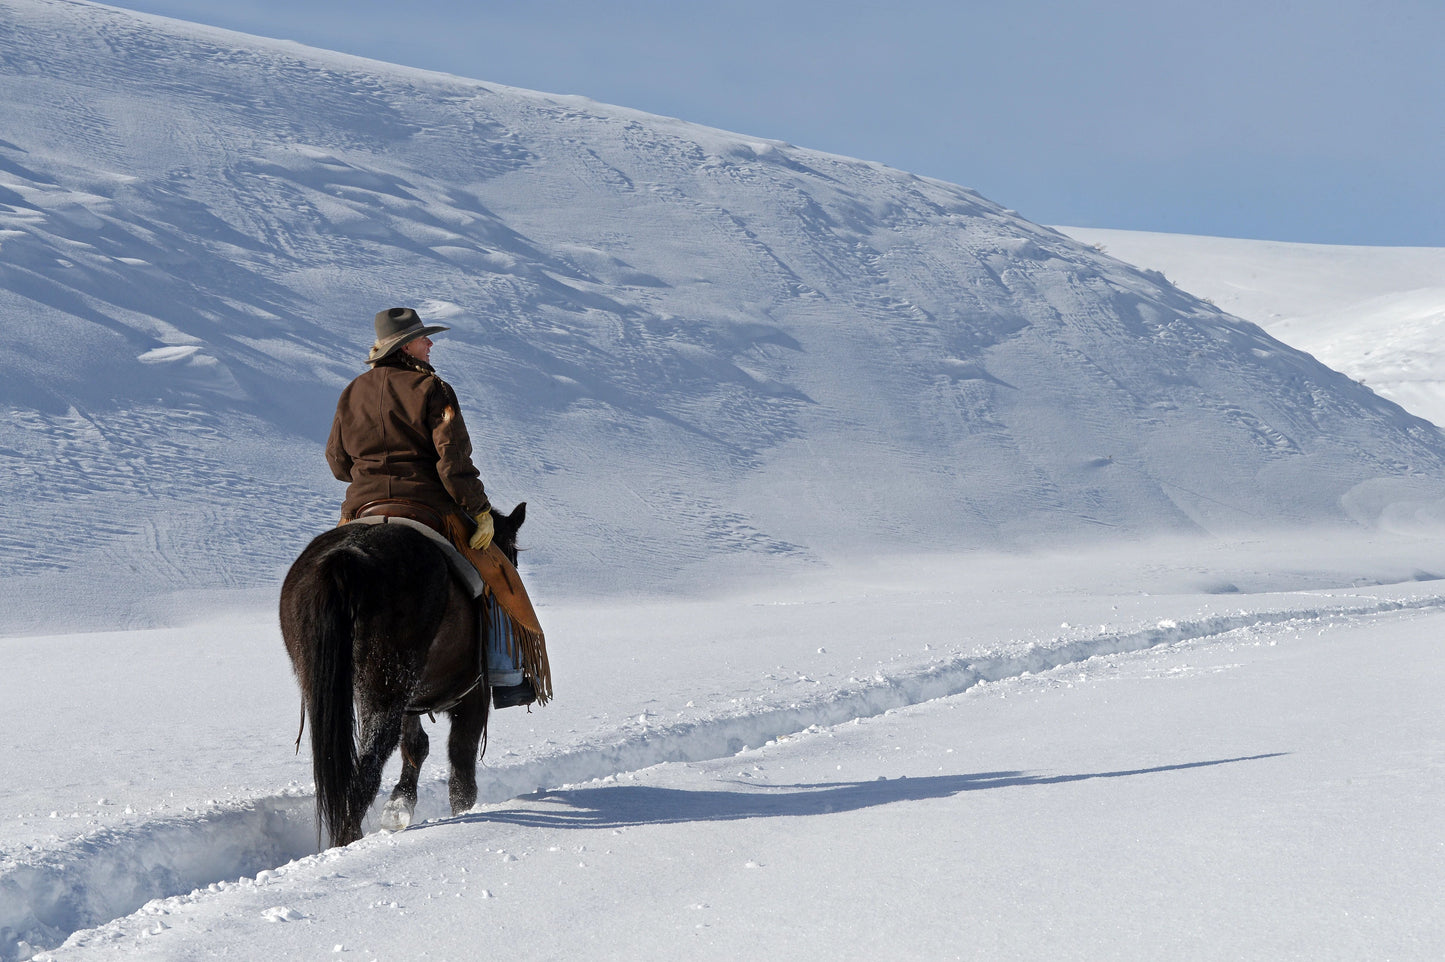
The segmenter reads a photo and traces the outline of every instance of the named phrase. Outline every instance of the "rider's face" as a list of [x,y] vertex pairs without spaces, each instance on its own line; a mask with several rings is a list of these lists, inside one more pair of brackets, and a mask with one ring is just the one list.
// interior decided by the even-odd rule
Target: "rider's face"
[[409,342],[402,347],[402,351],[424,362],[429,362],[429,353],[433,343],[429,337],[423,336]]

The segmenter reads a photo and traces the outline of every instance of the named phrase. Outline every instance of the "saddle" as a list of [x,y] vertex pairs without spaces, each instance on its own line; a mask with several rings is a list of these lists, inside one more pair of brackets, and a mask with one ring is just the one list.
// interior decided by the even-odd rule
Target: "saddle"
[[369,502],[363,505],[355,512],[354,519],[377,517],[388,518],[403,518],[420,523],[441,535],[446,536],[445,522],[442,513],[422,503],[401,499],[382,499]]
[[403,524],[422,533],[439,546],[453,570],[467,587],[474,599],[481,597],[487,589],[475,566],[465,558],[448,537],[443,514],[421,503],[395,499],[386,499],[367,503],[358,509],[351,523],[374,524],[394,522]]

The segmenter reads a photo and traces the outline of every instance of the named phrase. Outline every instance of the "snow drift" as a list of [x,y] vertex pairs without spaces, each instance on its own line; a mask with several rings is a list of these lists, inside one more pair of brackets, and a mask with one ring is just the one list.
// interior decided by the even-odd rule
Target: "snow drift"
[[530,565],[546,570],[547,592],[582,592],[694,582],[723,568],[825,561],[860,545],[932,550],[1092,537],[1098,531],[1220,531],[1277,523],[1418,523],[1440,497],[1445,451],[1439,430],[1244,321],[960,187],[863,162],[589,102],[413,70],[77,2],[0,0],[0,352],[7,374],[0,382],[0,575],[14,588],[10,627],[35,626],[41,595],[84,594],[69,613],[126,625],[155,617],[139,599],[165,591],[271,586],[311,534],[332,522],[342,489],[326,473],[318,452],[339,388],[361,368],[375,310],[406,303],[452,328],[433,357],[464,398],[484,477],[498,502],[530,501]]
[[1162,271],[1176,284],[1240,317],[1259,323],[1271,334],[1303,350],[1437,425],[1445,424],[1445,381],[1441,381],[1442,333],[1445,329],[1445,248],[1367,247],[1305,244],[1082,228],[1060,227],[1063,232],[1133,264]]

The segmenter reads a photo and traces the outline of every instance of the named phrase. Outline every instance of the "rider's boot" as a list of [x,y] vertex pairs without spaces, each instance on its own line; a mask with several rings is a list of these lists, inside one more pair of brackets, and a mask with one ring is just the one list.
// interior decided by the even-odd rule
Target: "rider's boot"
[[498,709],[517,706],[528,705],[536,701],[536,694],[532,684],[524,679],[520,684],[505,686],[492,686],[492,699],[493,707]]

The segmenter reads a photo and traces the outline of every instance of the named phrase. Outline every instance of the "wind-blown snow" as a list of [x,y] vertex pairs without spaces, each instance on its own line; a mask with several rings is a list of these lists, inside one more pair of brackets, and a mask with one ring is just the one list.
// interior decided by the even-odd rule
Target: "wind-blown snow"
[[[0,787],[0,960],[276,958],[801,958],[1438,958],[1445,954],[1440,685],[1445,682],[1445,549],[1436,522],[1444,496],[1441,431],[1341,374],[1143,269],[1027,221],[968,190],[866,163],[593,103],[430,74],[77,2],[0,0],[0,585],[0,718],[9,737]],[[476,809],[451,817],[437,737],[413,828],[317,853],[308,758],[293,751],[299,702],[273,619],[279,574],[313,533],[331,525],[341,492],[319,456],[336,393],[361,367],[374,311],[402,302],[451,327],[432,355],[461,394],[487,484],[498,502],[529,501],[523,565],[546,625],[559,698],[540,711],[495,714]],[[1270,279],[1248,304],[1213,294],[1228,265],[1213,261],[1185,285],[1254,321],[1259,302],[1292,319],[1337,310],[1347,351],[1346,297]],[[1301,255],[1384,303],[1416,283],[1400,253],[1314,250]]]
[[[1441,433],[1251,325],[961,188],[870,164],[592,103],[395,67],[79,3],[6,0],[0,114],[0,321],[4,403],[3,575],[28,586],[108,584],[109,606],[76,605],[95,624],[153,622],[157,591],[270,586],[309,534],[329,524],[341,493],[316,456],[339,388],[360,369],[376,309],[407,302],[452,328],[433,356],[463,397],[485,479],[499,502],[531,504],[533,563],[568,593],[690,585],[728,571],[827,562],[866,543],[933,550],[1156,531],[1229,531],[1276,524],[1412,522],[1441,495]],[[36,631],[49,616],[23,607],[8,619]]]

